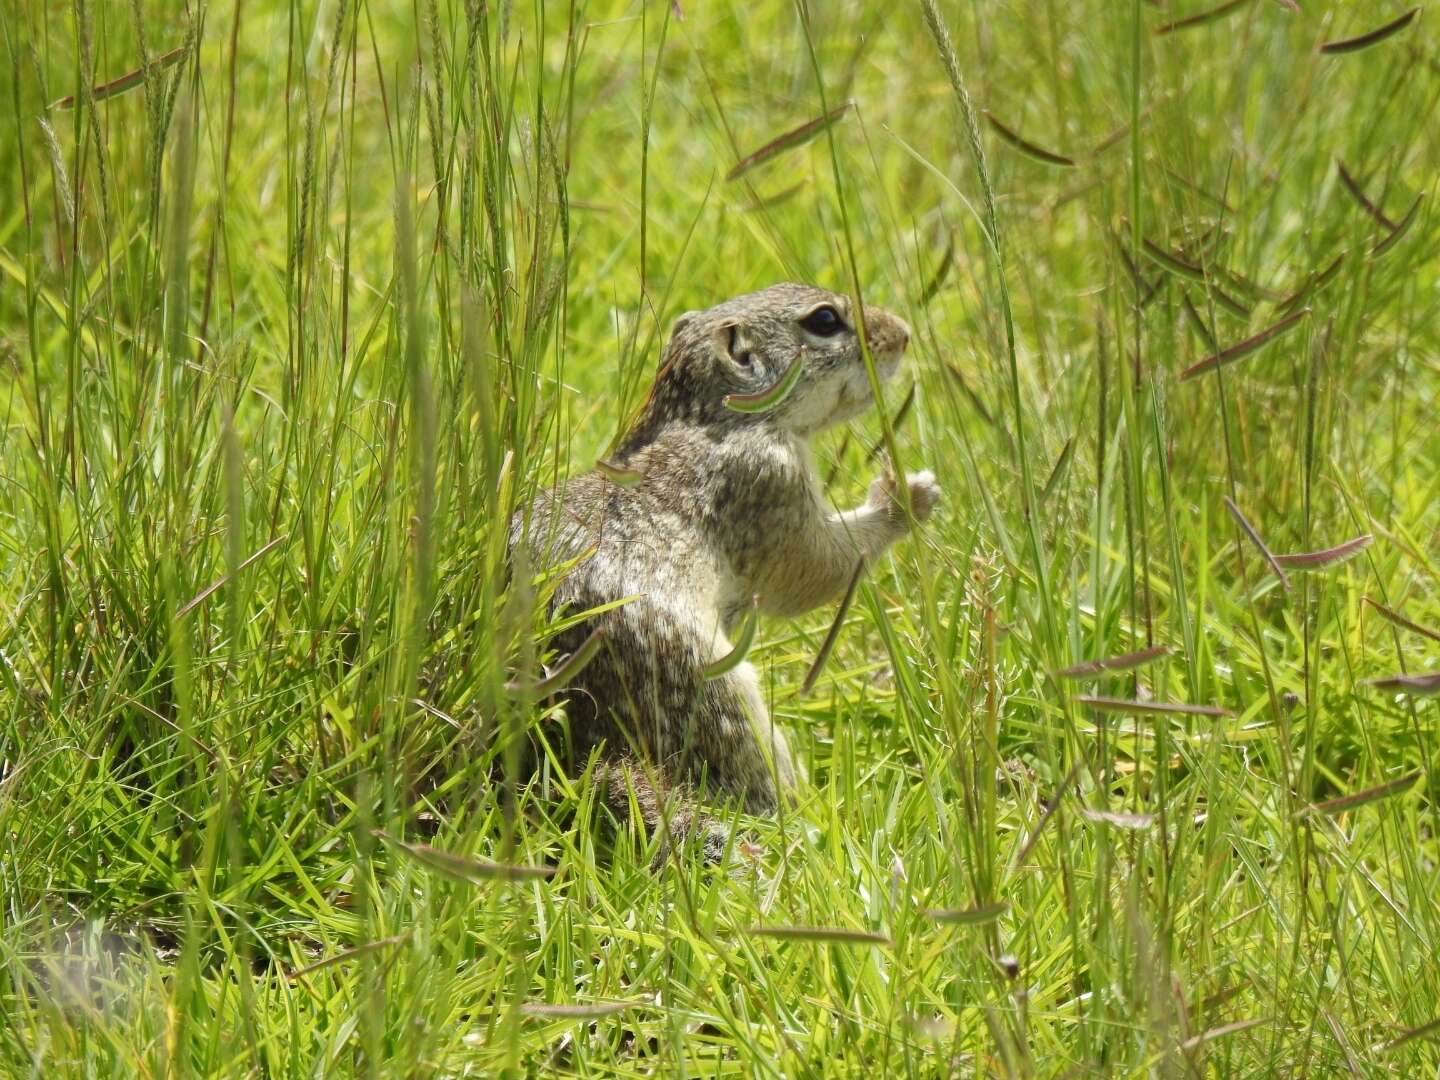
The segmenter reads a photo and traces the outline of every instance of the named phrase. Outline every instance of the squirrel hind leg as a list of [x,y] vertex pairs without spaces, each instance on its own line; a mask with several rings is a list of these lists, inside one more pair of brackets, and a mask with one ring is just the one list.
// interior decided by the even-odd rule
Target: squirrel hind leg
[[638,819],[648,835],[662,838],[651,864],[651,870],[660,870],[678,844],[699,841],[706,864],[718,865],[724,862],[732,840],[731,830],[723,823],[703,813],[693,794],[683,785],[669,783],[656,767],[627,756],[604,761],[596,770],[596,782],[602,784],[605,803],[622,824]]
[[739,797],[748,813],[766,816],[775,812],[781,799],[792,796],[797,782],[797,768],[784,731],[772,721],[755,667],[746,661],[724,676],[707,684],[702,708],[709,714],[697,732],[702,739],[700,759],[705,765],[709,782],[725,793]]

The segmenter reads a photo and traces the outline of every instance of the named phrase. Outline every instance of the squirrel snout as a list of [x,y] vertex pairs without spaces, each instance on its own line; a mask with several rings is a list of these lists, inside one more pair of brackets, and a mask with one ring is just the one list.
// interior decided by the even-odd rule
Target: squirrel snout
[[867,308],[866,317],[867,338],[871,349],[877,352],[900,354],[907,348],[911,333],[911,327],[902,318],[880,309],[872,311]]
[[899,351],[903,351],[907,348],[911,335],[911,329],[906,321],[896,316],[895,321],[899,341],[898,345]]

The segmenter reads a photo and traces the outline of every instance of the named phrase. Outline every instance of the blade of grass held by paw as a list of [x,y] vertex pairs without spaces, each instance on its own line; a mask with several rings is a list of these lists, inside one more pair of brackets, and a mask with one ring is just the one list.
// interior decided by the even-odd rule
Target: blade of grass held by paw
[[1054,672],[1055,677],[1076,679],[1100,674],[1134,669],[1170,654],[1171,650],[1169,646],[1157,646],[1146,649],[1111,657],[1100,658],[1080,663]]
[[[906,420],[915,401],[917,386],[913,382],[901,404],[897,409],[891,421],[891,431],[897,431]],[[866,455],[866,462],[873,460],[886,449],[883,437],[872,444]]]
[[1295,327],[1311,313],[1311,308],[1304,308],[1287,316],[1264,330],[1241,342],[1215,354],[1183,370],[1177,378],[1183,382],[1210,371],[1246,358]]
[[1328,816],[1338,815],[1361,806],[1407,792],[1424,774],[1417,770],[1389,782],[1351,794],[1311,804],[1303,810],[1301,814],[1318,814]]
[[1374,46],[1405,29],[1421,11],[1417,6],[1394,20],[1364,34],[1354,37],[1320,44],[1319,52],[1332,55],[1354,52]]
[[1371,534],[1365,534],[1330,548],[1312,552],[1288,554],[1275,554],[1273,557],[1276,564],[1287,569],[1304,570],[1320,570],[1346,560],[1357,554],[1370,544],[1373,538]]
[[840,120],[853,105],[853,101],[846,101],[832,109],[827,113],[775,138],[737,163],[726,175],[726,181],[732,181],[754,168],[788,151],[803,145],[820,135],[830,126]]
[[1076,163],[1073,158],[1044,148],[1024,138],[997,118],[988,110],[981,110],[986,119],[1003,141],[1026,156],[1042,163],[1062,167],[1074,167]]
[[831,624],[816,656],[806,674],[799,691],[800,696],[808,694],[813,688],[835,645],[849,609],[852,603],[866,564],[862,558],[857,563]]

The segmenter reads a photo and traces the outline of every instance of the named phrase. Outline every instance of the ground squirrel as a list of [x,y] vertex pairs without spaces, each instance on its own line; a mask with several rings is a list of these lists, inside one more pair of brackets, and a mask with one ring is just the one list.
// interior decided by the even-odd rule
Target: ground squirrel
[[[736,799],[748,813],[769,814],[795,782],[796,768],[784,734],[772,725],[754,668],[746,662],[713,679],[703,670],[732,651],[731,636],[757,599],[760,613],[793,617],[840,597],[860,559],[873,559],[932,511],[940,491],[929,471],[908,476],[909,518],[888,475],[874,482],[865,505],[839,513],[827,506],[813,468],[807,440],[819,431],[858,415],[874,403],[854,312],[847,296],[799,284],[779,284],[677,319],[648,399],[604,469],[588,473],[542,495],[512,522],[511,547],[523,544],[535,564],[555,566],[590,551],[559,584],[551,605],[576,613],[633,598],[562,633],[554,643],[561,654],[574,650],[597,627],[605,632],[600,652],[566,689],[570,759],[583,766],[593,748],[602,747],[607,802],[624,816],[634,804],[652,830],[665,821],[672,837],[701,830],[707,856],[718,858],[728,840],[721,829],[697,817],[688,798],[663,805],[675,790]],[[865,306],[863,324],[878,378],[893,378],[910,337],[907,323],[885,310]],[[734,411],[725,397],[761,393],[784,377],[799,358],[798,378],[778,405],[759,413]]]

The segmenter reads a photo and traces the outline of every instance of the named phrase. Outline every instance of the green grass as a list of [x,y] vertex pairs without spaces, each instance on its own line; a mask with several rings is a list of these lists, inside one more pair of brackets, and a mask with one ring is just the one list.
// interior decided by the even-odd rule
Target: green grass
[[[12,1],[0,12],[0,763],[0,1073],[7,1075],[856,1075],[1433,1074],[1440,1057],[1437,699],[1368,685],[1366,679],[1440,669],[1440,290],[1435,266],[1440,60],[1430,13],[1366,49],[1329,56],[1317,46],[1382,27],[1406,7],[1255,1],[1161,35],[1205,3],[944,5],[957,83],[919,3],[721,4],[490,4],[251,0],[176,13],[179,4]],[[538,488],[603,456],[646,387],[674,316],[784,278],[859,289],[913,324],[914,405],[821,439],[816,459],[837,504],[860,499],[887,443],[904,469],[933,468],[947,492],[937,517],[868,574],[816,690],[796,693],[834,613],[762,625],[752,657],[810,775],[798,808],[750,827],[763,853],[730,875],[681,859],[652,875],[649,840],[609,829],[584,778],[520,774],[515,747],[546,718],[502,688],[547,657],[531,590],[506,584],[505,521]],[[1373,535],[1360,555],[1282,584],[1225,499],[1277,555]],[[1307,307],[1310,313],[1262,348],[1182,382],[1180,373]],[[849,99],[844,117],[726,181],[734,164]],[[1056,669],[1162,645],[1170,652],[1140,667],[1067,680]],[[1221,707],[1226,716],[1105,710],[1084,696]],[[86,93],[189,43],[196,48],[116,93]],[[1374,209],[1346,190],[1341,160]]]

